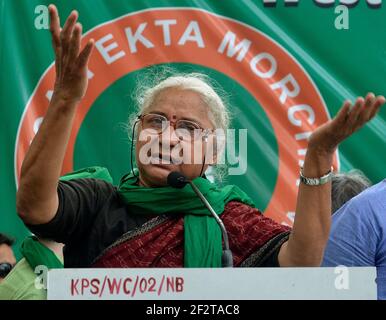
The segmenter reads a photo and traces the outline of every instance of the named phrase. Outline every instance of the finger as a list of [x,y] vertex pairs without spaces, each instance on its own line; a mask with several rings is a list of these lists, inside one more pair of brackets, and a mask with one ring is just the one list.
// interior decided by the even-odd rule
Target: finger
[[78,15],[77,11],[73,10],[67,19],[64,26],[62,31],[61,32],[60,37],[63,54],[63,56],[66,56],[68,52],[68,48],[70,40],[72,36],[72,34]]
[[372,113],[373,107],[376,100],[375,95],[372,93],[368,93],[365,99],[364,107],[362,109],[359,116],[363,122],[367,122],[370,118],[370,114]]
[[78,57],[79,53],[80,46],[81,40],[82,26],[80,23],[76,23],[75,27],[74,28],[73,35],[70,42],[69,47],[68,55],[70,61],[73,61]]
[[371,93],[368,93],[365,99],[365,107],[367,108],[371,106],[375,101],[375,97],[374,93],[370,92]]
[[369,116],[369,120],[373,118],[376,115],[380,108],[381,107],[385,104],[386,100],[385,97],[381,96],[377,96],[375,101],[373,107]]
[[54,5],[50,5],[49,7],[50,23],[50,28],[53,50],[54,48],[55,58],[55,65],[56,77],[60,77],[61,65],[61,56],[60,35],[61,30],[60,25],[60,20],[57,9]]
[[57,9],[54,5],[50,5],[49,7],[50,25],[50,30],[53,44],[55,51],[58,46],[60,46],[60,20]]
[[378,107],[380,107],[386,103],[386,98],[383,96],[378,96],[376,99],[375,104],[378,105],[380,106]]
[[79,55],[78,60],[78,67],[81,68],[88,65],[89,58],[92,52],[92,50],[94,46],[94,40],[92,39],[88,41],[88,42],[84,48]]
[[351,101],[347,100],[345,100],[342,107],[341,108],[338,112],[339,113],[335,116],[335,120],[341,123],[343,123],[347,120],[349,111],[352,104]]
[[358,97],[354,105],[350,111],[348,117],[348,123],[354,128],[356,125],[360,112],[364,105],[365,101],[363,97]]
[[70,34],[72,33],[73,29],[78,17],[78,12],[75,10],[73,10],[68,17],[63,27],[62,33],[71,35]]

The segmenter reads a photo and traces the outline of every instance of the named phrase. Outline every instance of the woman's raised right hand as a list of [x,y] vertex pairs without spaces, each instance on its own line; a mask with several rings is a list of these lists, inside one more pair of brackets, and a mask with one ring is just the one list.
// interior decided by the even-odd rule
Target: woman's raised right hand
[[55,62],[56,77],[54,91],[54,97],[68,101],[76,102],[82,99],[86,92],[88,83],[87,72],[88,63],[94,44],[92,39],[86,44],[82,51],[80,51],[81,42],[82,26],[77,20],[78,16],[77,11],[72,11],[65,23],[62,30],[60,26],[60,21],[57,9],[54,5],[49,5],[50,23],[50,29],[52,37],[52,43],[56,57]]

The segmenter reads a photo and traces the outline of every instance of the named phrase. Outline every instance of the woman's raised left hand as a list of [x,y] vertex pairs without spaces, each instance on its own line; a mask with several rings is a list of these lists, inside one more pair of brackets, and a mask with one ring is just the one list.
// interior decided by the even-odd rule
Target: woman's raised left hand
[[341,142],[350,136],[373,118],[374,118],[386,100],[383,96],[376,96],[372,93],[368,93],[365,99],[362,97],[358,97],[353,106],[350,101],[345,101],[338,113],[333,119],[325,123],[316,129],[310,137],[309,144],[309,149],[311,148],[321,154],[332,154]]

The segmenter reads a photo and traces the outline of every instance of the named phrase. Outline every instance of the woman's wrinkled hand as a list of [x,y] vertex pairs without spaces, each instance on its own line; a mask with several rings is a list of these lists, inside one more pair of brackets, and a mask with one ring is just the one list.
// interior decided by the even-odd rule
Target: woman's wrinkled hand
[[311,136],[309,142],[309,149],[315,150],[320,154],[332,154],[341,142],[350,136],[373,118],[378,112],[380,108],[385,102],[385,97],[381,96],[376,96],[372,93],[368,93],[365,99],[362,96],[357,98],[354,105],[349,101],[345,101],[338,113],[333,119],[325,123],[316,129]]
[[56,76],[54,92],[54,96],[58,96],[67,101],[79,101],[86,93],[88,81],[87,74],[87,66],[94,44],[92,39],[86,44],[82,51],[80,51],[81,43],[82,25],[77,21],[78,15],[77,11],[72,11],[65,23],[62,30],[60,26],[60,21],[57,9],[54,5],[49,5],[50,23],[50,28],[52,39],[52,44],[55,54],[55,64]]

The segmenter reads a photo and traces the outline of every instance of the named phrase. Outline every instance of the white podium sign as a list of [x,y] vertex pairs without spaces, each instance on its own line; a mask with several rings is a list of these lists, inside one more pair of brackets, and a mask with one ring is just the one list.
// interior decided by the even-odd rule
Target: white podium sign
[[171,269],[163,268],[105,269],[55,269],[48,272],[48,299],[81,300],[181,300],[257,300],[274,299],[278,300],[289,299],[304,299],[308,300],[319,299],[327,300],[344,299],[377,299],[376,279],[376,269],[372,267],[349,268],[341,266],[334,268],[221,268],[215,269],[203,268],[187,269],[181,268]]

